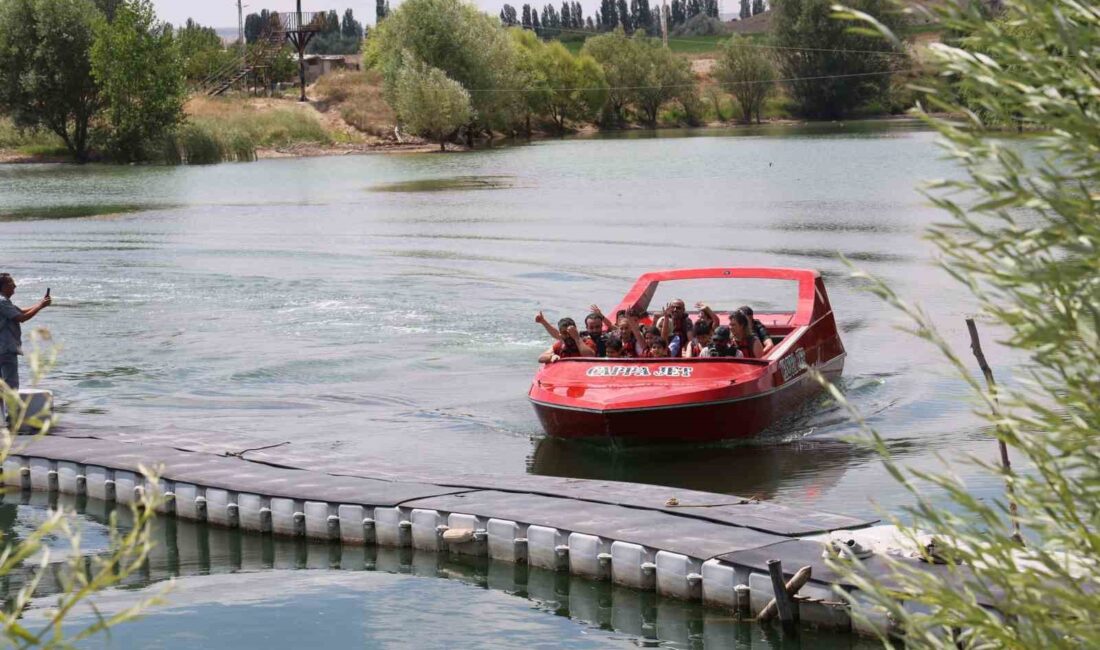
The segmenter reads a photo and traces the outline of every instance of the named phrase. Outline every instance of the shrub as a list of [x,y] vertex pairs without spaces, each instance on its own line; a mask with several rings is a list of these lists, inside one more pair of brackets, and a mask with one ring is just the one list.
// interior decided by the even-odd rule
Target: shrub
[[768,95],[772,92],[776,75],[770,57],[762,50],[754,47],[745,39],[739,36],[734,36],[723,45],[715,71],[715,77],[726,91],[733,95],[741,108],[741,122],[748,123],[755,117],[758,124],[761,120],[761,109]]

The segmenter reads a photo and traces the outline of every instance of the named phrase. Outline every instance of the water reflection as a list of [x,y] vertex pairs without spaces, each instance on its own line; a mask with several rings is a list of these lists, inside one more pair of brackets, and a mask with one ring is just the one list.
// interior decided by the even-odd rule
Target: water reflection
[[456,191],[485,190],[515,187],[515,179],[510,176],[456,176],[458,177],[422,179],[385,183],[372,186],[370,190],[378,192],[433,192]]
[[[600,647],[636,645],[682,648],[823,648],[876,647],[850,636],[804,631],[787,635],[738,620],[728,612],[563,574],[454,554],[278,539],[164,517],[155,521],[154,548],[143,571],[129,578],[124,587],[97,598],[96,607],[106,616],[132,604],[173,577],[180,585],[167,595],[167,603],[150,611],[141,623],[130,623],[111,633],[120,648],[147,637],[183,647],[268,648],[271,639],[282,639],[323,611],[348,609],[340,604],[352,597],[368,606],[365,614],[352,608],[347,615],[369,620],[371,628],[402,630],[402,642],[413,647],[437,646],[462,647],[465,641],[452,628],[461,628],[472,615],[481,642],[559,647],[590,647],[587,635],[596,634]],[[113,511],[124,528],[131,522],[128,509],[84,498],[24,492],[4,494],[0,500],[0,529],[6,539],[15,539],[46,513],[46,508],[59,506],[80,513],[83,534],[93,540],[91,552],[104,548],[104,524]],[[216,618],[228,618],[227,624],[270,625],[265,636],[219,633]],[[58,587],[57,574],[47,569],[36,594],[38,606],[46,606]],[[437,578],[494,593],[478,595],[446,585],[424,585],[406,578]],[[363,625],[346,625],[345,636],[329,640],[342,645],[360,642]],[[8,597],[29,577],[29,568],[0,583]],[[572,621],[565,634],[545,630],[546,614]],[[424,617],[437,619],[451,631],[424,629]],[[524,600],[529,607],[517,608],[501,594]],[[520,615],[523,631],[508,622]],[[240,574],[229,581],[218,577],[222,574]],[[33,623],[37,616],[33,610],[27,617]],[[226,610],[238,610],[234,616],[225,616]],[[448,641],[440,644],[441,632]]]
[[656,482],[662,485],[769,500],[795,485],[809,493],[825,491],[842,479],[847,465],[857,456],[868,454],[867,450],[839,440],[805,440],[784,444],[751,444],[731,446],[635,448],[625,450],[545,437],[537,443],[530,461],[532,472],[542,475],[637,482]]

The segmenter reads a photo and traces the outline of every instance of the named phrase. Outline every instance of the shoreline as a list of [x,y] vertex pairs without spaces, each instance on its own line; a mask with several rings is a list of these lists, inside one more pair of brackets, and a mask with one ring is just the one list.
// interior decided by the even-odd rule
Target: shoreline
[[[660,125],[654,128],[634,124],[616,128],[604,128],[588,125],[564,134],[537,132],[529,138],[519,137],[496,138],[490,143],[483,142],[473,148],[453,143],[446,144],[446,153],[459,153],[491,148],[497,143],[512,145],[554,139],[585,138],[616,134],[684,130],[736,130],[771,127],[795,127],[819,124],[823,125],[832,124],[842,125],[855,122],[919,122],[919,118],[908,115],[882,115],[852,118],[845,120],[820,120],[777,118],[749,124],[738,122],[712,122],[695,126],[675,125]],[[256,160],[358,155],[441,153],[438,144],[419,141],[401,143],[389,141],[375,142],[366,143],[344,143],[322,144],[304,142],[280,147],[260,147],[256,149]],[[66,155],[25,153],[15,149],[0,149],[0,165],[43,164],[79,164]],[[114,164],[101,161],[90,161],[84,164]]]

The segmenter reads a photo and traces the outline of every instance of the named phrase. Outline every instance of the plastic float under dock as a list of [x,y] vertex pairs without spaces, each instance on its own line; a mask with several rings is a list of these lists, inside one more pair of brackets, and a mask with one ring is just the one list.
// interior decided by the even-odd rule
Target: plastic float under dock
[[[160,491],[168,497],[163,507],[165,514],[224,527],[288,537],[299,537],[359,546],[404,548],[485,557],[616,584],[756,615],[774,595],[767,560],[781,559],[787,579],[802,566],[812,566],[812,577],[795,599],[802,624],[869,634],[889,627],[888,619],[869,610],[854,618],[833,588],[855,589],[826,565],[823,542],[804,538],[842,530],[873,535],[875,520],[800,509],[719,494],[640,484],[529,475],[504,476],[465,474],[433,477],[350,459],[344,454],[290,445],[241,453],[226,447],[244,441],[211,434],[168,443],[165,435],[112,433],[112,439],[70,435],[18,436],[3,467],[5,484],[24,489],[78,495],[123,504],[132,503],[140,490],[150,489],[139,468],[160,468]],[[867,571],[886,574],[885,558],[876,555],[862,561]],[[905,559],[949,581],[947,567]]]

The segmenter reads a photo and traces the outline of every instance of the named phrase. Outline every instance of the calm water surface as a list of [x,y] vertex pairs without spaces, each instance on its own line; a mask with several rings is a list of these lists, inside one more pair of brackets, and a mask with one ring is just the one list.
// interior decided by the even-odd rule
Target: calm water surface
[[[854,514],[898,509],[908,501],[873,456],[846,441],[859,430],[840,409],[821,398],[766,441],[752,445],[619,451],[545,439],[524,395],[546,336],[533,321],[535,310],[580,319],[593,301],[611,310],[639,273],[673,267],[752,265],[814,267],[823,271],[848,353],[842,388],[908,464],[927,468],[969,452],[991,458],[994,450],[958,383],[931,349],[897,329],[900,319],[851,280],[840,255],[888,281],[901,295],[924,305],[962,350],[967,342],[963,319],[976,309],[968,295],[939,270],[921,233],[941,216],[914,188],[922,181],[958,173],[940,157],[933,134],[910,125],[878,123],[725,132],[705,131],[547,142],[460,155],[349,156],[187,168],[38,166],[0,166],[0,224],[5,266],[21,283],[14,302],[27,306],[51,286],[55,306],[36,320],[64,344],[60,365],[46,383],[56,391],[68,431],[143,430],[185,439],[192,432],[215,432],[345,451],[352,456],[451,470],[609,478],[705,489]],[[1010,380],[1011,356],[992,344],[988,352],[999,379]],[[980,495],[996,493],[996,482],[970,471],[968,480]],[[462,597],[431,586],[443,602]],[[785,306],[755,295],[759,307]],[[531,615],[530,625],[559,625]],[[688,302],[718,297],[686,295]]]

